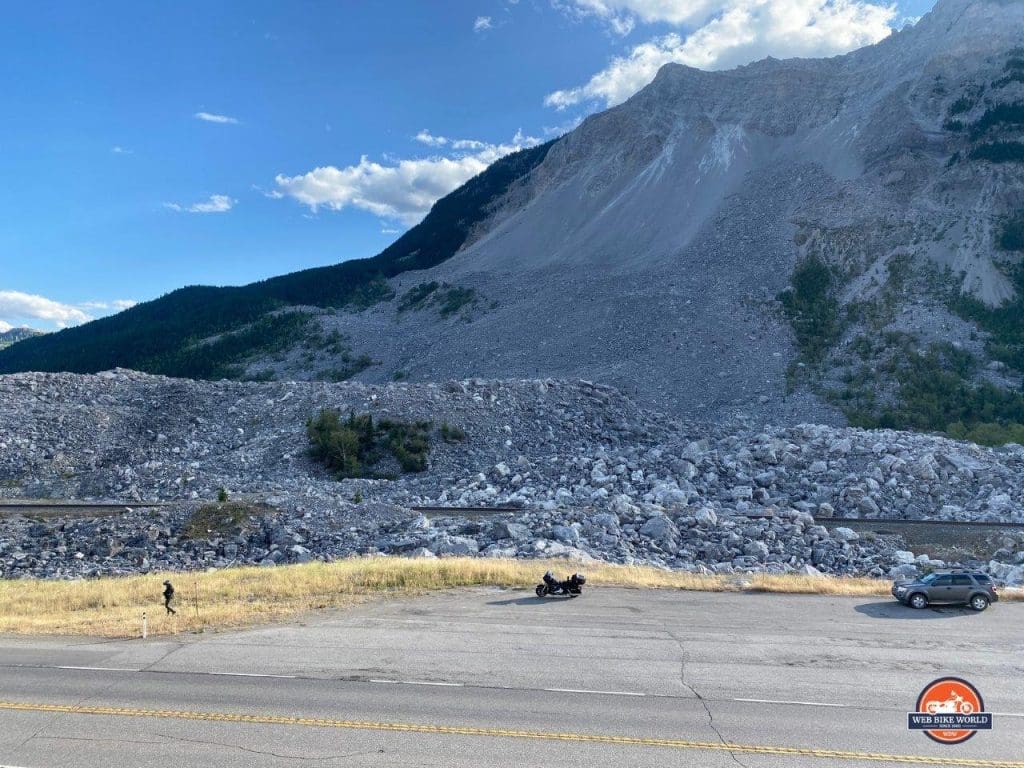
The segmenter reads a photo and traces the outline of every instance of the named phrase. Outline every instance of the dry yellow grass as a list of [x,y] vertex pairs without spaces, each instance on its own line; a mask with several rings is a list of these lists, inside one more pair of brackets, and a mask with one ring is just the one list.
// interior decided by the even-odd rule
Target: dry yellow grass
[[[0,581],[0,633],[137,637],[141,632],[143,611],[147,611],[149,632],[154,635],[236,628],[290,619],[315,610],[346,607],[378,597],[411,595],[438,590],[470,586],[533,587],[547,566],[562,574],[573,567],[567,563],[476,558],[408,559],[393,557],[375,557],[274,568],[247,567],[207,572],[150,575],[75,581]],[[744,591],[869,596],[888,595],[889,582],[865,579],[756,575],[740,577],[689,574],[652,568],[589,564],[585,569],[589,584],[702,591]],[[177,616],[166,616],[160,598],[164,578],[170,578],[175,583]]]
[[748,591],[780,593],[854,596],[886,596],[890,594],[891,582],[877,579],[848,577],[840,578],[799,575],[786,575],[754,574],[749,577]]

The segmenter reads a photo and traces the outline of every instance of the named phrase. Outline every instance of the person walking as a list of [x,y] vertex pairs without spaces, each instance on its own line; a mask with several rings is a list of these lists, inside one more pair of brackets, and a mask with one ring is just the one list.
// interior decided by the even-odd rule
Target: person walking
[[168,615],[176,614],[175,609],[171,607],[171,602],[174,596],[175,590],[170,580],[165,580],[163,583],[165,587],[163,591],[164,604]]

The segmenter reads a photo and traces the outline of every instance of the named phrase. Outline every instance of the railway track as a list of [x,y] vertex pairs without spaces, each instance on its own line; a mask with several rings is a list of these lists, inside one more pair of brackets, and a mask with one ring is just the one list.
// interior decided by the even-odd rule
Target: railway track
[[32,501],[0,501],[0,509],[24,509],[28,510],[42,508],[80,508],[113,509],[127,508],[132,509],[168,506],[171,502],[113,502],[61,501],[36,500]]
[[[830,526],[851,524],[856,525],[898,525],[927,526],[931,525],[984,527],[997,528],[1024,528],[1024,522],[967,521],[936,519],[866,518],[830,517],[826,518],[815,518],[815,524]],[[413,506],[412,510],[419,513],[456,516],[462,514],[478,515],[520,513],[528,510],[517,507],[463,507],[441,506]],[[751,519],[769,519],[773,517],[772,513],[751,513],[747,515],[737,516]]]
[[436,506],[413,506],[410,510],[424,514],[458,515],[463,514],[479,515],[488,514],[503,514],[518,513],[526,511],[526,508],[516,507],[458,507]]
[[828,518],[814,518],[817,524],[829,526],[834,524],[853,525],[889,525],[932,526],[941,525],[945,526],[962,527],[1011,528],[1019,529],[1024,528],[1024,522],[965,521],[961,520],[927,519],[873,518],[859,518],[832,517]]
[[[25,513],[41,513],[58,514],[62,512],[83,514],[92,511],[109,514],[121,510],[170,506],[171,502],[99,502],[56,500],[0,500],[0,514]],[[815,519],[816,524],[832,527],[837,525],[874,526],[888,525],[897,526],[935,526],[1024,529],[1024,522],[967,521],[961,520],[827,517]],[[494,515],[522,513],[528,509],[523,507],[447,506],[412,506],[412,511],[428,515],[458,516],[463,515]],[[742,517],[757,519],[772,518],[771,513],[753,513]]]
[[107,517],[115,515],[126,510],[142,509],[167,506],[168,502],[89,502],[38,500],[27,501],[19,500],[0,500],[0,517],[25,515],[43,518],[74,517]]

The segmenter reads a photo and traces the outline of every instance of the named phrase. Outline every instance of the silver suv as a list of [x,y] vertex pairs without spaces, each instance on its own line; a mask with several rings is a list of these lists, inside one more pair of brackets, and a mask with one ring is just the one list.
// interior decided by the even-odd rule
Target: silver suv
[[956,570],[934,572],[914,581],[897,581],[892,588],[892,594],[899,601],[916,609],[922,609],[933,603],[940,604],[965,604],[977,611],[984,611],[990,603],[997,602],[999,598],[995,585],[987,574],[977,571]]

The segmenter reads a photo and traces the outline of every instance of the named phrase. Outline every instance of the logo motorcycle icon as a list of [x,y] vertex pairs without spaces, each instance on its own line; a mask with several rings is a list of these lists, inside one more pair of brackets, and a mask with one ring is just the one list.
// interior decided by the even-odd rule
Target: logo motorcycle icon
[[933,681],[926,686],[917,699],[916,712],[908,713],[908,727],[913,730],[923,730],[931,739],[944,744],[960,744],[973,737],[978,730],[992,729],[992,715],[984,711],[984,703],[978,690],[968,681],[954,677],[945,677]]

